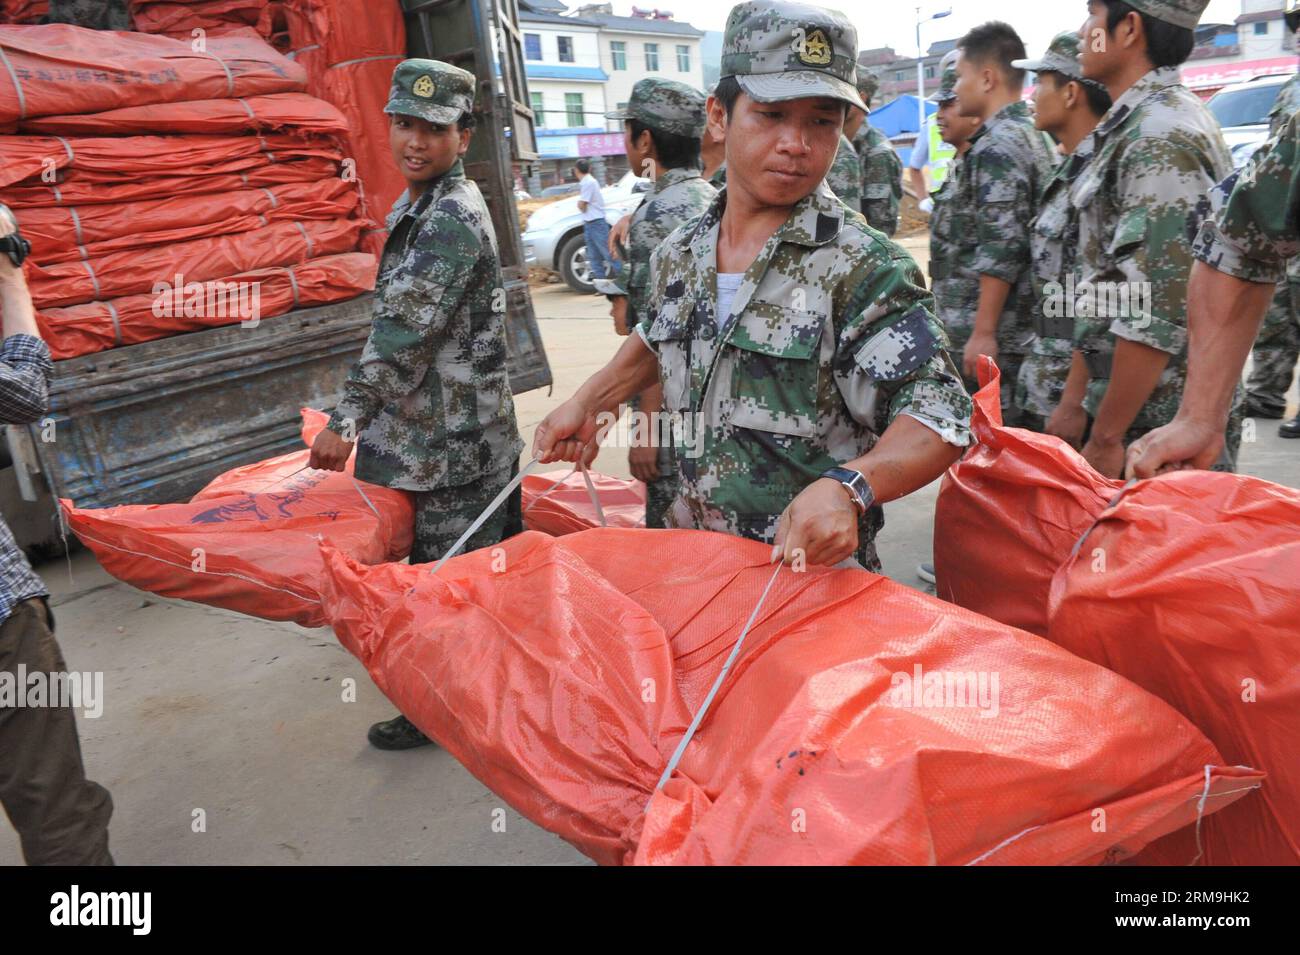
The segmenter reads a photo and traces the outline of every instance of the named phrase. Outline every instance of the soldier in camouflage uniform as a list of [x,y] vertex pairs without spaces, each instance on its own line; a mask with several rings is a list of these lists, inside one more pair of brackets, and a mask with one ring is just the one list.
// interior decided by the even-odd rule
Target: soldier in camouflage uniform
[[860,213],[862,201],[861,167],[857,153],[848,137],[841,132],[838,148],[831,167],[826,178],[827,184],[838,198],[852,210]]
[[[1100,473],[1114,478],[1123,471],[1125,447],[1139,436],[1172,420],[1183,392],[1185,371],[1187,283],[1192,261],[1191,243],[1210,208],[1207,192],[1231,170],[1230,158],[1217,122],[1200,100],[1179,82],[1177,64],[1186,53],[1176,40],[1194,27],[1208,0],[1131,0],[1144,25],[1142,43],[1126,47],[1113,39],[1119,24],[1108,25],[1105,5],[1098,5],[1081,30],[1081,61],[1085,77],[1106,83],[1115,103],[1094,132],[1094,157],[1072,185],[1070,200],[1078,217],[1080,281],[1076,301],[1076,343],[1090,370],[1084,408],[1094,420],[1083,454]],[[1217,467],[1232,469],[1239,441],[1239,425],[1234,425],[1227,456]],[[1120,79],[1137,68],[1148,70],[1127,88]],[[1103,32],[1110,42],[1088,42]]]
[[[1282,418],[1286,410],[1286,396],[1291,384],[1297,360],[1300,356],[1300,258],[1295,258],[1288,265],[1286,277],[1279,282],[1253,350],[1254,364],[1246,385],[1245,414],[1263,418]],[[1300,74],[1291,77],[1279,92],[1270,113],[1270,137],[1276,137],[1288,120],[1300,107]],[[1300,437],[1300,414],[1296,419],[1281,426],[1279,433],[1285,437]],[[1286,15],[1287,26],[1294,33],[1300,25],[1300,10],[1292,8]]]
[[967,318],[971,324],[962,358],[963,373],[973,379],[980,354],[996,356],[1005,383],[1001,393],[1004,424],[1019,425],[1022,411],[1013,403],[1020,364],[1032,341],[1038,305],[1034,295],[1030,262],[1030,226],[1036,214],[1039,198],[1054,169],[1055,159],[1020,95],[1025,72],[1010,65],[1012,58],[1025,58],[1023,43],[1009,25],[993,21],[971,30],[958,43],[956,96],[958,113],[983,120],[958,168],[952,200],[953,231],[957,245],[954,268],[979,282],[979,305]]
[[[607,113],[607,118],[623,121],[628,127],[627,143],[630,163],[636,168],[643,153],[658,174],[647,196],[633,213],[628,232],[628,268],[617,278],[596,282],[598,289],[614,295],[614,310],[625,310],[625,328],[635,326],[647,312],[651,254],[675,228],[701,214],[717,193],[701,176],[699,166],[700,140],[705,128],[705,95],[685,84],[660,78],[644,78],[635,85],[626,109]],[[630,450],[629,463],[634,477],[647,483],[646,526],[663,528],[663,516],[677,494],[677,471],[672,446],[651,430],[636,436],[645,443]],[[662,390],[656,385],[641,394],[633,407],[644,416],[654,415],[662,411]],[[630,132],[635,122],[649,132],[638,139]],[[679,155],[669,154],[678,147]]]
[[[514,476],[522,447],[506,367],[505,298],[495,236],[486,204],[476,185],[465,177],[461,158],[469,143],[475,79],[471,73],[437,60],[411,59],[397,66],[387,106],[394,159],[409,185],[388,216],[389,236],[381,259],[372,329],[360,357],[345,383],[340,401],[312,449],[312,466],[343,470],[354,439],[358,449],[354,474],[360,480],[412,492],[416,512],[412,564],[438,560]],[[522,530],[518,490],[465,544],[467,551],[488,546]],[[428,741],[403,717],[372,727],[371,742],[382,748],[402,748]]]
[[[897,230],[899,205],[903,194],[902,179],[902,163],[889,140],[881,131],[871,126],[868,119],[869,114],[850,109],[850,116],[846,121],[846,134],[850,138],[859,161],[861,181],[861,212],[872,227],[892,237]],[[860,72],[858,78],[858,89],[863,102],[869,106],[878,88],[879,80],[874,73]]]
[[1128,452],[1128,475],[1145,478],[1172,467],[1208,468],[1218,461],[1228,440],[1233,400],[1249,350],[1269,302],[1273,287],[1284,275],[1289,261],[1300,253],[1300,115],[1294,113],[1277,136],[1258,151],[1241,171],[1233,173],[1213,190],[1218,210],[1203,223],[1192,250],[1196,261],[1189,284],[1188,323],[1191,330],[1187,382],[1175,420],[1134,441]]
[[[1043,194],[1031,231],[1032,272],[1036,302],[1034,336],[1015,383],[1015,405],[1022,410],[1021,426],[1040,432],[1049,430],[1080,448],[1086,428],[1086,415],[1081,404],[1087,381],[1086,368],[1081,361],[1066,402],[1066,384],[1072,365],[1074,321],[1066,304],[1067,289],[1074,289],[1077,276],[1075,266],[1078,225],[1069,202],[1069,188],[1091,158],[1093,146],[1090,133],[1109,108],[1111,100],[1104,87],[1084,79],[1078,61],[1079,37],[1075,31],[1057,35],[1042,58],[1012,61],[1015,67],[1036,72],[1038,80],[1034,95],[1036,127],[1054,136],[1069,157],[1058,165]],[[1054,418],[1053,428],[1047,428],[1048,418]]]
[[[979,126],[978,120],[973,121],[957,114],[955,87],[957,76],[955,68],[950,66],[943,71],[939,88],[931,98],[939,105],[934,117],[942,141],[954,147],[956,153],[939,188],[934,194],[930,225],[929,273],[936,304],[936,313],[947,335],[950,353],[958,360],[965,347],[979,299],[978,276],[958,266],[958,256],[963,244],[958,233],[955,201],[957,172],[963,157],[970,147],[970,138]],[[977,383],[969,378],[964,384],[973,391]]]
[[918,270],[906,252],[847,210],[823,181],[838,144],[838,126],[820,122],[863,105],[854,85],[855,30],[842,13],[788,2],[746,2],[732,8],[724,35],[719,86],[709,105],[709,123],[725,130],[730,184],[699,219],[675,231],[653,255],[651,303],[634,339],[537,428],[536,448],[543,460],[574,460],[588,452],[600,416],[648,380],[661,377],[666,409],[679,413],[699,445],[684,437],[678,452],[681,485],[668,519],[669,526],[712,530],[764,541],[787,563],[834,564],[855,555],[866,568],[879,569],[873,538],[884,520],[879,505],[936,479],[970,441],[970,400],[948,355]]

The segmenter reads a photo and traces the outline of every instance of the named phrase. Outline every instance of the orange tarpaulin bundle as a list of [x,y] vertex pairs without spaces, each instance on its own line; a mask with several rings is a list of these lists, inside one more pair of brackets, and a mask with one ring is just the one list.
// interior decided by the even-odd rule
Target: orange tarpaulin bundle
[[1042,640],[863,571],[784,568],[776,578],[733,667],[671,779],[657,795],[654,787],[772,575],[769,545],[706,532],[596,529],[558,538],[528,531],[498,545],[452,559],[433,576],[430,565],[362,565],[327,544],[323,604],[334,631],[398,708],[518,811],[602,863],[1087,863],[1124,858],[1152,840],[1248,794],[1262,774],[1224,766],[1212,743],[1174,710],[1124,679]]
[[[319,598],[323,567],[318,541],[322,538],[366,564],[404,559],[412,543],[414,512],[408,493],[354,481],[351,460],[345,472],[304,470],[311,452],[303,450],[225,472],[198,493],[190,503],[79,509],[66,500],[59,501],[71,528],[111,575],[136,587],[165,596],[181,598],[273,620],[289,620],[310,628],[324,625]],[[326,421],[324,414],[304,409],[303,439],[309,445]]]
[[324,138],[313,139],[285,134],[267,134],[258,136],[202,135],[106,137],[60,137],[0,136],[0,187],[7,187],[30,178],[48,177],[59,170],[76,169],[79,181],[93,181],[110,185],[156,175],[215,174],[240,171],[264,164],[316,156],[338,161],[344,158],[337,144]]
[[1048,598],[1052,575],[1123,483],[1106,479],[1091,468],[1081,455],[1057,437],[1002,426],[999,391],[1001,375],[994,362],[983,356],[979,369],[981,388],[975,396],[971,427],[978,443],[949,468],[942,481],[935,511],[933,552],[938,596],[1009,625],[1046,636]]
[[267,267],[300,264],[311,258],[354,250],[365,221],[357,219],[338,219],[318,222],[278,222],[243,233],[213,236],[174,244],[115,252],[93,259],[56,263],[44,268],[29,258],[24,264],[33,301],[39,310],[147,292],[159,293],[159,286],[175,286],[179,275],[181,282],[202,282]]
[[[309,92],[336,105],[345,115],[352,130],[349,155],[356,157],[356,170],[363,187],[367,214],[380,225],[406,184],[393,163],[388,140],[388,117],[383,113],[395,67],[406,57],[405,24],[400,4],[375,4],[369,0],[286,0],[285,9],[292,49],[290,56],[307,70]],[[382,231],[372,238],[371,252],[382,248]]]
[[85,115],[60,114],[30,120],[19,125],[23,133],[71,136],[166,134],[201,134],[257,132],[290,132],[300,136],[310,135],[347,136],[346,118],[331,104],[305,93],[280,93],[234,99],[213,99],[130,107]]
[[0,23],[36,23],[49,14],[49,0],[0,0]]
[[0,72],[0,125],[32,117],[66,113],[90,113],[130,106],[305,90],[306,72],[253,34],[208,38],[201,53],[193,49],[192,42],[136,32],[94,30],[63,24],[0,27],[0,48],[10,69]]
[[250,231],[278,221],[298,221],[348,218],[357,207],[358,195],[353,185],[335,177],[312,183],[295,183],[204,197],[184,196],[124,203],[20,209],[16,213],[23,236],[31,243],[33,256],[43,265],[76,259],[91,259],[124,249],[168,244],[216,235]]
[[141,32],[179,36],[190,38],[193,29],[203,29],[209,34],[218,35],[239,29],[259,28],[264,21],[264,27],[256,31],[269,40],[271,27],[267,0],[171,0],[130,0],[129,6],[134,29]]
[[[1205,863],[1225,865],[1298,865],[1300,856],[1300,586],[1300,492],[1253,477],[1207,471],[1183,471],[1136,483],[1102,513],[1079,551],[1062,566],[1052,584],[1049,638],[1075,654],[1114,670],[1173,706],[1210,737],[1228,762],[1248,764],[1269,773],[1261,792],[1208,819],[1202,835]],[[1181,832],[1150,848],[1141,861],[1170,865],[1185,860],[1195,841]]]
[[[592,528],[602,525],[581,472],[558,470],[524,477],[521,487],[524,525],[529,529],[558,536]],[[595,472],[588,472],[605,521],[604,526],[628,528],[645,527],[646,485],[639,481],[617,478]]]
[[214,290],[211,303],[208,299],[208,285],[196,283],[195,287],[174,297],[170,308],[159,310],[160,296],[144,294],[38,312],[36,321],[55,361],[113,348],[163,338],[177,333],[243,322],[255,303],[257,320],[273,318],[295,309],[349,299],[374,288],[376,259],[368,253],[354,252],[314,258],[301,265],[254,270],[221,280],[222,284],[239,283],[244,287],[219,299],[220,290]]
[[146,176],[139,179],[112,184],[80,179],[78,170],[67,171],[64,178],[56,183],[29,181],[0,190],[0,201],[13,208],[110,203],[184,195],[198,195],[296,182],[317,181],[337,174],[339,167],[334,159],[322,157],[309,157],[304,159],[263,164],[236,172],[207,175]]

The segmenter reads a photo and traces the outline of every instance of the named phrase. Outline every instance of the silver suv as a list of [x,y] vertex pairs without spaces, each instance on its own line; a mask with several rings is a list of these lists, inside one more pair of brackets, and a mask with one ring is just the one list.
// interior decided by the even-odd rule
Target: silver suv
[[[595,290],[591,278],[577,197],[573,195],[537,209],[529,218],[527,229],[522,235],[526,263],[557,271],[572,290],[581,294],[592,294]],[[617,183],[602,188],[607,221],[612,225],[638,205],[650,182],[627,172]]]
[[1239,169],[1268,138],[1269,124],[1268,114],[1281,88],[1290,78],[1291,74],[1259,76],[1242,83],[1226,86],[1210,98],[1206,105],[1219,123],[1232,156],[1234,167]]

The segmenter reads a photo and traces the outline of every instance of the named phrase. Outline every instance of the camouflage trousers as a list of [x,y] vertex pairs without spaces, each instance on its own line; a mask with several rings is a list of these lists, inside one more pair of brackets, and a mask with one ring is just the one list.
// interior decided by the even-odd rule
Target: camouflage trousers
[[[414,542],[410,557],[412,565],[438,561],[518,472],[518,462],[509,467],[469,485],[412,492],[415,508]],[[517,486],[510,496],[469,539],[458,553],[464,553],[493,545],[523,531],[521,489]]]
[[1286,398],[1300,353],[1300,284],[1294,284],[1288,279],[1283,279],[1278,285],[1253,348],[1253,367],[1246,386],[1249,401],[1259,413],[1280,417],[1286,412]]
[[1022,360],[1014,385],[1014,403],[1020,419],[1018,427],[1041,432],[1047,419],[1060,403],[1071,365],[1071,356],[1062,357],[1031,352]]
[[670,446],[662,446],[657,449],[657,466],[660,476],[647,484],[647,500],[645,520],[647,528],[666,528],[665,515],[677,495],[678,485],[678,475],[675,449]]

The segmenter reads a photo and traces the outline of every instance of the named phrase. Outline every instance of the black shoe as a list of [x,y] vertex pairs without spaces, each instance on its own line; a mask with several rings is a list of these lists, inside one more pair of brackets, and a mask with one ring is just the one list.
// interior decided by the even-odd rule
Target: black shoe
[[1279,426],[1278,433],[1280,437],[1287,438],[1300,438],[1300,413],[1296,417],[1286,422]]
[[368,734],[368,739],[371,745],[382,750],[405,750],[429,744],[434,742],[404,716],[400,714],[393,719],[371,725]]
[[1273,420],[1285,418],[1285,407],[1280,407],[1273,405],[1264,404],[1252,396],[1247,396],[1243,405],[1243,416]]

